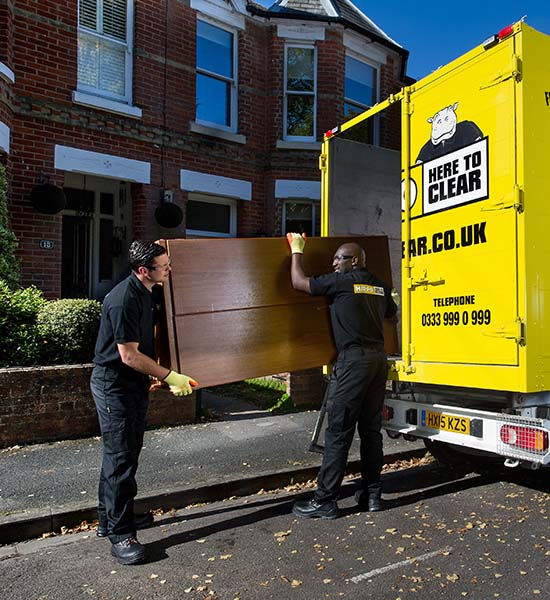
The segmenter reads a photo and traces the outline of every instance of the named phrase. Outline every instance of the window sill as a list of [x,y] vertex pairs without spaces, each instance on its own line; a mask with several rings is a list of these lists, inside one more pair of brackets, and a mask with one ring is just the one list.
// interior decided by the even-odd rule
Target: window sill
[[73,93],[73,101],[74,103],[114,113],[139,119],[142,117],[142,111],[140,108],[116,101],[86,93],[75,91]]
[[277,140],[276,145],[276,149],[284,149],[307,150],[321,150],[322,146],[321,142],[304,142],[281,140]]
[[210,136],[241,144],[246,144],[247,140],[246,136],[239,134],[200,124],[194,121],[190,122],[190,131],[192,132]]
[[2,77],[8,81],[8,82],[13,83],[15,82],[15,75],[13,71],[6,65],[2,62],[0,62],[0,77]]

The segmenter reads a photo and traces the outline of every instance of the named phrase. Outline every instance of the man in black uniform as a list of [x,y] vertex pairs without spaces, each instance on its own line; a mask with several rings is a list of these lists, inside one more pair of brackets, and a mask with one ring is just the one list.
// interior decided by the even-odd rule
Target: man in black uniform
[[129,251],[130,275],[114,287],[104,300],[99,331],[95,349],[94,367],[91,379],[91,388],[97,410],[103,441],[104,452],[98,492],[99,496],[98,513],[99,520],[98,535],[102,538],[108,536],[111,542],[111,554],[122,564],[136,564],[145,561],[145,548],[136,540],[136,528],[152,524],[152,514],[134,516],[134,498],[137,492],[135,477],[144,434],[151,377],[166,381],[174,395],[186,395],[192,392],[191,385],[198,385],[194,380],[160,365],[155,361],[154,342],[155,307],[153,287],[168,281],[171,267],[165,248],[153,242],[133,241]]
[[345,471],[349,451],[357,424],[360,437],[361,473],[361,488],[356,495],[359,506],[370,511],[381,510],[381,482],[380,477],[383,461],[381,418],[388,369],[383,336],[383,318],[395,319],[397,309],[388,286],[366,269],[365,251],[357,243],[347,243],[338,248],[333,261],[334,273],[310,278],[305,275],[302,258],[305,240],[300,234],[292,233],[287,236],[292,251],[291,278],[294,289],[316,295],[329,296],[332,329],[338,354],[329,384],[327,403],[328,422],[322,463],[318,478],[318,487],[312,500],[294,503],[293,513],[299,517],[333,519],[338,516],[337,499]]

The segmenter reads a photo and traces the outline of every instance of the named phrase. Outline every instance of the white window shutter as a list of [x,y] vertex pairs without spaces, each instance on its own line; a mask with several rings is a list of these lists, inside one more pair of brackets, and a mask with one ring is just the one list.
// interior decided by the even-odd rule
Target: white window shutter
[[119,40],[126,42],[127,12],[127,0],[103,0],[103,32],[104,34]]
[[97,30],[97,6],[98,0],[79,0],[79,25],[93,30]]

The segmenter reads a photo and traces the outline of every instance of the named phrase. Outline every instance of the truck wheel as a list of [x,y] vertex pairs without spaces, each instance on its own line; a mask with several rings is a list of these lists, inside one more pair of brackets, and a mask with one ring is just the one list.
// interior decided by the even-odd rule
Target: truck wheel
[[479,473],[494,472],[495,468],[502,467],[502,458],[492,454],[480,452],[475,454],[470,452],[465,452],[459,447],[448,443],[435,441],[434,440],[424,439],[424,443],[427,449],[434,458],[443,464],[456,467],[460,466],[468,470],[474,471]]
[[424,443],[427,449],[434,458],[445,465],[454,466],[459,466],[457,465],[466,466],[469,462],[469,456],[457,449],[457,447],[447,443],[426,439],[424,439]]

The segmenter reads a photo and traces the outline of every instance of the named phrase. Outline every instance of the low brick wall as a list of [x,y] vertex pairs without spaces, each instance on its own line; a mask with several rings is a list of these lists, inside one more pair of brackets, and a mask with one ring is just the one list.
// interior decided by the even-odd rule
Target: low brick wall
[[322,403],[327,383],[321,367],[288,373],[287,380],[287,392],[290,396],[295,407],[300,407],[304,406],[311,407],[319,407]]
[[[99,435],[99,428],[94,404],[89,387],[92,365],[69,365],[65,366],[0,369],[0,447],[67,439],[81,438]],[[151,393],[148,415],[148,427],[153,428],[161,426],[178,425],[195,421],[195,396],[175,398],[168,390],[158,390]]]

